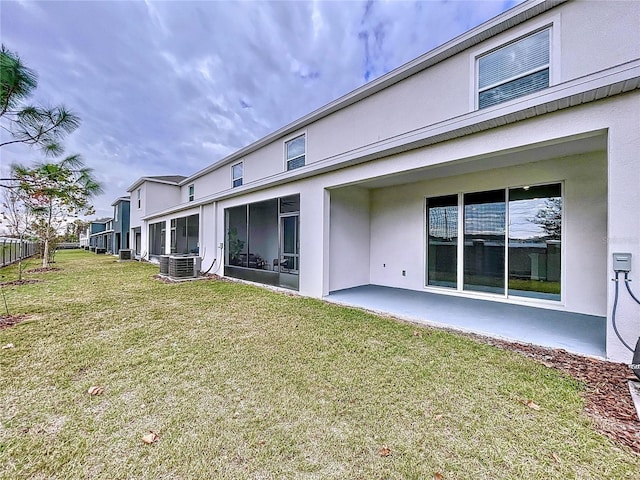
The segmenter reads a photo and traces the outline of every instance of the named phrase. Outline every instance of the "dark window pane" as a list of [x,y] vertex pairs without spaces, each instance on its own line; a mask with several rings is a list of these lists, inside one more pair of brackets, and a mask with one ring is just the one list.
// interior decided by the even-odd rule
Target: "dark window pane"
[[535,92],[543,89],[549,87],[549,70],[545,69],[503,84],[479,93],[479,109],[484,108]]
[[305,156],[303,155],[287,162],[287,169],[290,170],[302,167],[305,165]]
[[547,185],[509,189],[509,294],[513,295],[553,300],[560,300],[561,288],[561,251],[562,207],[561,184]]
[[487,192],[464,194],[464,289],[471,290],[498,293],[504,293],[505,257],[505,214],[506,207],[504,190],[496,190]]
[[427,284],[455,288],[457,287],[457,256],[458,234],[458,199],[457,195],[427,199],[428,245],[428,253]]
[[292,195],[287,197],[282,197],[280,200],[280,213],[292,213],[299,212],[300,208],[300,195]]

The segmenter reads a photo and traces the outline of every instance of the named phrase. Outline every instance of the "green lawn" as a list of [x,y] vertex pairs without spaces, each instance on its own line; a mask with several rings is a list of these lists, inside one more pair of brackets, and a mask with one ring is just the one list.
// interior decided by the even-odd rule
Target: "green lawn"
[[[57,256],[58,272],[26,274],[43,282],[3,288],[11,314],[28,314],[28,320],[0,332],[0,346],[12,343],[14,347],[0,350],[0,479],[209,479],[283,479],[430,479],[438,472],[446,479],[640,479],[640,457],[595,432],[584,413],[579,384],[556,371],[511,353],[442,331],[412,326],[352,309],[231,282],[205,281],[165,284],[152,278],[158,267],[77,251],[62,251]],[[151,430],[160,436],[155,444],[145,445],[141,437]],[[86,391],[93,385],[105,386],[102,396],[90,396]],[[525,405],[529,400],[540,406],[538,411]],[[4,269],[5,281],[11,279],[12,269]]]

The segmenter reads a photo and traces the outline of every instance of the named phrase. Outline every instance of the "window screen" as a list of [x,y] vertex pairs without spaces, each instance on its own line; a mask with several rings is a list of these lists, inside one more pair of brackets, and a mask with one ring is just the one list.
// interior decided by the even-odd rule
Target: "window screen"
[[550,37],[550,29],[546,29],[512,43],[483,56],[478,59],[478,76],[479,108],[483,108],[516,98],[549,87]]

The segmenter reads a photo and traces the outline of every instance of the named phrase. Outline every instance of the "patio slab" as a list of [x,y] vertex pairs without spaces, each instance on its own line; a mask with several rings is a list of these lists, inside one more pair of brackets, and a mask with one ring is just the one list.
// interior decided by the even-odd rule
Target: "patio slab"
[[468,298],[373,285],[366,285],[332,292],[324,299],[331,302],[362,308],[420,323],[445,327],[510,340],[554,348],[561,348],[573,353],[606,358],[606,318],[602,317],[498,302],[488,300]]

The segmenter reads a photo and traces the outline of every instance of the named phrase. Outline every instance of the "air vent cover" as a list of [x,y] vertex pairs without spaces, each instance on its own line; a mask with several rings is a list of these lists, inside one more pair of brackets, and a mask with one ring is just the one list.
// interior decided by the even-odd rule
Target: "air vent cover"
[[120,249],[119,252],[119,260],[121,261],[128,260],[132,260],[133,256],[132,254],[132,250],[128,249]]

